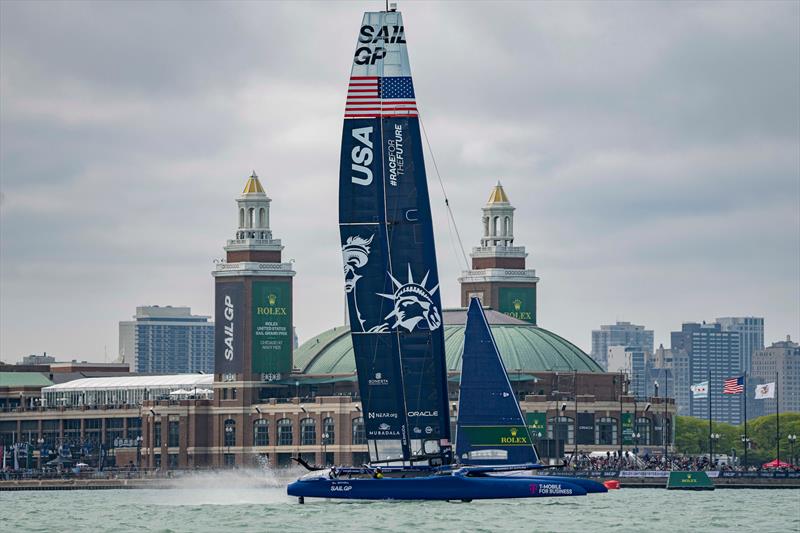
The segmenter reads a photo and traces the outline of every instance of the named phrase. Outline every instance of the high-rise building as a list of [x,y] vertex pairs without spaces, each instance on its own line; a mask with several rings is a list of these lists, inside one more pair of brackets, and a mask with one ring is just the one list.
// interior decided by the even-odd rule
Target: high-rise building
[[750,373],[752,356],[755,351],[764,349],[764,319],[761,317],[722,317],[716,319],[716,322],[721,325],[723,331],[730,331],[739,332],[741,336],[740,352],[741,366],[744,372]]
[[631,324],[630,322],[617,322],[613,325],[601,325],[599,330],[592,330],[592,351],[590,355],[603,367],[608,369],[608,348],[611,346],[624,346],[628,347],[639,348],[651,354],[654,348],[654,335],[653,330],[646,330],[644,326]]
[[[752,412],[763,415],[775,413],[776,403],[779,399],[781,412],[800,412],[800,344],[793,342],[788,335],[786,340],[773,343],[770,347],[754,352],[752,361],[751,380],[753,384],[776,382],[778,396],[774,399],[766,399],[755,402],[757,408]],[[748,418],[750,415],[750,409],[748,404]]]
[[513,221],[515,208],[511,204],[501,184],[498,182],[491,192],[482,214],[483,234],[480,247],[474,247],[471,254],[472,262],[472,269],[463,272],[459,280],[461,287],[461,305],[466,307],[473,296],[479,297],[484,305],[516,318],[536,325],[537,295],[536,290],[538,280],[535,270],[526,268],[527,253],[524,246],[514,246]]
[[192,315],[190,307],[156,306],[138,306],[132,321],[119,321],[119,354],[122,362],[127,363],[138,373],[158,373],[162,374],[200,372],[212,373],[214,369],[214,324],[208,316]]
[[640,347],[612,346],[608,348],[608,372],[617,372],[626,374],[630,379],[629,390],[638,400],[645,400],[655,391],[652,379],[652,356]]
[[225,247],[226,261],[217,264],[212,274],[215,279],[215,388],[219,388],[221,393],[214,401],[221,400],[221,405],[231,405],[230,401],[237,400],[239,405],[249,405],[258,401],[260,389],[265,382],[279,380],[292,372],[294,347],[292,278],[295,274],[292,263],[282,263],[282,244],[280,239],[274,239],[270,226],[270,200],[254,171],[247,181],[241,195],[236,199],[238,225],[234,239],[228,240]]
[[[740,336],[738,332],[723,331],[721,325],[716,323],[707,324],[683,323],[681,331],[671,332],[671,348],[673,352],[673,366],[678,358],[687,357],[688,367],[685,374],[679,377],[676,370],[676,389],[681,392],[681,397],[676,396],[676,401],[682,401],[684,393],[689,406],[679,404],[679,411],[698,418],[709,418],[709,400],[711,404],[711,416],[713,420],[736,424],[742,423],[742,395],[726,395],[722,393],[724,380],[743,374],[740,359]],[[710,380],[708,398],[695,400],[689,392],[689,386]]]

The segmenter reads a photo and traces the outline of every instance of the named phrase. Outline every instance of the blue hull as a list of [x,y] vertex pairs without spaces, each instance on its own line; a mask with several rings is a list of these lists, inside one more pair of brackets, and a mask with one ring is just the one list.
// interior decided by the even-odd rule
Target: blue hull
[[301,479],[288,485],[287,491],[290,496],[347,499],[382,500],[463,500],[568,496],[581,496],[587,494],[587,490],[574,480],[555,480],[548,477],[476,477],[444,475],[408,478],[360,479],[331,479],[323,478]]

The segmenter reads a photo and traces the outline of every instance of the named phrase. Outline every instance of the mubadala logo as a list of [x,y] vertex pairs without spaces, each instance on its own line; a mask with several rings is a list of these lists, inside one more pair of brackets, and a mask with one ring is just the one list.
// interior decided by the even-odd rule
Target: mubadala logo
[[374,386],[380,386],[387,385],[389,384],[389,380],[385,378],[382,377],[382,373],[378,372],[379,373],[375,373],[374,379],[369,379],[368,381],[369,385]]
[[381,423],[378,427],[379,430],[382,431],[387,431],[391,428],[390,427],[389,425],[385,423]]
[[407,414],[408,417],[438,417],[438,409],[433,411],[409,411]]
[[368,412],[368,419],[385,418],[390,418],[397,419],[399,414],[395,412]]

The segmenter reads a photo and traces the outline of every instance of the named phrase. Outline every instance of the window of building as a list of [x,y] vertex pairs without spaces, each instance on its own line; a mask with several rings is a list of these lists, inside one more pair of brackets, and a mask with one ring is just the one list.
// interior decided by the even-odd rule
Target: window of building
[[231,391],[231,399],[236,400],[237,398],[237,390],[236,388],[232,388]]
[[259,419],[254,421],[253,437],[253,446],[268,446],[269,442],[268,421],[263,419]]
[[306,418],[301,420],[300,424],[301,430],[301,445],[312,445],[316,444],[316,420],[312,418]]
[[574,445],[574,419],[570,417],[562,416],[550,417],[547,430],[548,439],[563,440],[568,445]]
[[137,417],[127,418],[127,439],[135,439],[141,435],[141,419]]
[[235,446],[236,440],[236,424],[235,420],[231,419],[226,419],[224,423],[224,446]]
[[177,469],[179,465],[179,458],[178,454],[169,454],[168,457],[168,463],[169,469]]
[[323,439],[322,443],[326,445],[330,445],[335,444],[335,429],[334,418],[328,417],[323,420]]
[[595,429],[595,442],[599,445],[617,445],[617,434],[618,432],[617,419],[609,417],[602,417],[598,419]]
[[284,418],[277,421],[278,435],[278,445],[281,446],[292,445],[293,441],[292,434],[292,424],[291,420],[287,418]]
[[153,444],[155,448],[161,447],[162,443],[161,434],[161,422],[155,422],[153,432]]
[[352,420],[352,445],[362,445],[367,443],[363,417],[359,417]]
[[168,447],[179,447],[179,421],[170,421],[168,428]]
[[651,419],[644,417],[640,417],[636,419],[635,433],[639,434],[639,438],[638,441],[639,445],[650,445],[652,440],[652,423]]

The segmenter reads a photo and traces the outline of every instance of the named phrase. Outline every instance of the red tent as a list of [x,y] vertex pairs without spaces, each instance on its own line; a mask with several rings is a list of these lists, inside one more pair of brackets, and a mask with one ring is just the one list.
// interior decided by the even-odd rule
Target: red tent
[[763,464],[762,467],[765,468],[781,468],[786,467],[788,468],[792,466],[788,463],[786,463],[777,459],[774,460]]

